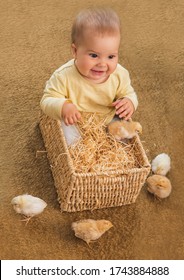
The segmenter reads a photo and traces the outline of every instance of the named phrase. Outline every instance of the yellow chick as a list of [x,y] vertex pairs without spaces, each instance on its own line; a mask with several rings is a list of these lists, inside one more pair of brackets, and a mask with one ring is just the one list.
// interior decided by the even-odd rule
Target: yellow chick
[[120,120],[116,121],[112,121],[112,122],[108,124],[107,129],[109,133],[110,134],[115,137],[116,140],[121,141],[119,140],[129,139],[133,138],[138,133],[142,133],[142,127],[140,123],[139,122]]
[[72,229],[74,230],[75,234],[75,236],[82,239],[89,245],[90,241],[92,241],[96,240],[102,236],[102,234],[103,234],[113,226],[111,222],[107,220],[100,220],[86,219],[84,220],[80,220],[72,223]]
[[169,196],[171,192],[172,188],[170,180],[164,176],[160,175],[153,175],[147,178],[147,189],[150,193],[154,194],[157,198],[165,198]]
[[28,223],[31,218],[32,217],[41,213],[47,205],[47,203],[41,199],[37,197],[31,196],[33,195],[23,194],[25,195],[20,195],[13,198],[11,202],[15,211],[20,214],[23,214],[26,218],[23,220],[21,221],[26,221],[26,225]]
[[151,166],[153,173],[160,175],[166,175],[170,169],[171,162],[170,158],[167,154],[163,153],[158,155],[152,160]]

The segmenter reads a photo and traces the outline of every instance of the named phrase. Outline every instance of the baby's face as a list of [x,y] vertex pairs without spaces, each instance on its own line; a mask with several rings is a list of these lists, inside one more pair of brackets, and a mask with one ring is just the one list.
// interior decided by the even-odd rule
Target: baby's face
[[87,33],[81,44],[77,46],[73,44],[72,47],[76,66],[81,75],[86,79],[91,81],[95,83],[102,83],[106,81],[111,73],[113,73],[117,66],[118,60],[118,53],[120,41],[120,34],[110,35],[106,34],[102,36],[95,33],[93,37],[91,33]]

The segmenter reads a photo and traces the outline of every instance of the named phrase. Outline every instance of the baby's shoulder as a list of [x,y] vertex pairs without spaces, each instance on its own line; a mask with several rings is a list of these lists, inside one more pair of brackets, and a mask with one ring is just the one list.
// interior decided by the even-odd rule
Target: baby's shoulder
[[121,74],[122,76],[122,73],[128,73],[128,70],[121,65],[122,64],[117,64],[116,71],[115,71],[117,74]]
[[64,64],[57,69],[56,69],[54,73],[56,74],[60,74],[65,72],[68,71],[72,70],[74,66],[74,59],[73,59],[69,61]]
[[113,74],[114,74],[114,79],[116,79],[120,82],[119,83],[123,82],[123,83],[127,81],[128,79],[129,81],[129,74],[128,70],[121,65],[119,64],[117,64],[116,70],[115,70]]

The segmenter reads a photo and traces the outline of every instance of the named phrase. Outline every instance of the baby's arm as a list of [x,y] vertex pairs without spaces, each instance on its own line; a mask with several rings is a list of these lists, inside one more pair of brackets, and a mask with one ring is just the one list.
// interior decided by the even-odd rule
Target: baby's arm
[[40,102],[41,108],[45,114],[49,116],[54,119],[61,120],[62,118],[66,125],[75,124],[80,117],[80,114],[76,107],[68,98],[68,92],[66,86],[65,76],[61,74],[58,74],[56,70],[47,82],[44,90],[44,94]]
[[116,113],[120,118],[124,118],[126,120],[130,119],[133,114],[137,108],[138,104],[137,96],[132,86],[131,87],[131,83],[128,71],[125,69],[121,70],[123,71],[121,76],[119,89],[116,98],[117,98],[112,104],[115,108],[116,109]]

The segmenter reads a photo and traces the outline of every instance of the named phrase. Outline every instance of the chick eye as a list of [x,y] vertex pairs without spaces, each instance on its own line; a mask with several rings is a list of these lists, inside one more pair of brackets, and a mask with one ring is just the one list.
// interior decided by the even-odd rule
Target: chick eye
[[97,58],[97,54],[93,53],[90,53],[89,56],[93,58]]

